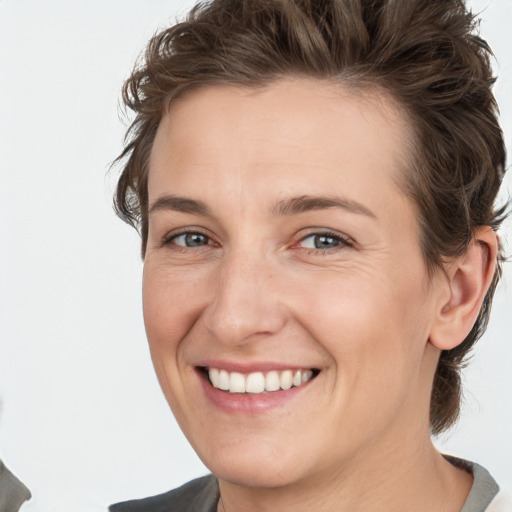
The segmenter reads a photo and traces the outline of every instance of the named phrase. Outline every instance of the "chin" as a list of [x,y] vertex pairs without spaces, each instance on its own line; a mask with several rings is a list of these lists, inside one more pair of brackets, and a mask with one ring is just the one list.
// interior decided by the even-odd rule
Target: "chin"
[[299,464],[300,458],[297,454],[284,456],[269,447],[265,449],[260,445],[249,449],[237,449],[225,451],[221,454],[209,453],[207,457],[201,457],[204,463],[217,478],[241,486],[255,488],[272,488],[286,486],[302,478],[302,470]]
[[251,488],[275,488],[284,487],[300,479],[300,475],[292,473],[289,468],[273,467],[269,460],[264,463],[252,461],[248,461],[248,463],[240,463],[220,464],[216,463],[210,466],[212,472],[217,478],[239,486]]

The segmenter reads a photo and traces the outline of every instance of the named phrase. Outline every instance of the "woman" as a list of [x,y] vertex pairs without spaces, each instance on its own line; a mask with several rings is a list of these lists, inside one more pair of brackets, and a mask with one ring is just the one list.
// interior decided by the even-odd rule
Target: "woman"
[[185,22],[160,33],[149,44],[144,61],[125,84],[124,99],[135,114],[115,200],[120,216],[140,229],[144,260],[143,300],[146,329],[155,369],[164,393],[181,428],[212,475],[160,496],[110,506],[112,511],[188,510],[193,511],[309,510],[336,511],[500,511],[500,489],[486,470],[475,464],[442,456],[432,445],[431,435],[444,431],[457,420],[460,398],[460,368],[466,354],[483,332],[500,272],[501,255],[496,231],[505,214],[494,203],[504,174],[505,150],[496,114],[487,44],[473,33],[474,20],[459,1],[246,0],[215,0],[194,9]]

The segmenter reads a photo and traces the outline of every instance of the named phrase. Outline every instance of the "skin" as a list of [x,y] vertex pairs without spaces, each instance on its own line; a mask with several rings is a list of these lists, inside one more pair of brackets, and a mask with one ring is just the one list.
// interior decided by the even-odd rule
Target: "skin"
[[[352,511],[459,511],[471,487],[472,477],[445,461],[431,444],[428,415],[430,392],[441,345],[460,343],[492,274],[486,242],[475,244],[466,270],[456,262],[444,273],[429,277],[421,252],[415,206],[399,186],[406,171],[410,144],[407,118],[390,99],[377,91],[360,93],[322,82],[288,79],[258,90],[221,86],[203,88],[175,100],[159,126],[150,159],[149,188],[149,234],[143,281],[144,318],[154,366],[164,393],[184,433],[204,463],[219,478],[222,500],[219,509],[242,511],[293,510]],[[198,368],[206,359],[257,366],[269,362],[321,371],[299,394],[268,410],[239,413],[222,411],[206,397]],[[342,199],[344,205],[276,213],[277,205],[306,195]],[[170,195],[203,203],[209,212],[194,211],[160,199]],[[183,233],[199,233],[202,245],[188,246]],[[327,248],[314,249],[315,235],[330,235]],[[466,275],[482,275],[471,291]]]

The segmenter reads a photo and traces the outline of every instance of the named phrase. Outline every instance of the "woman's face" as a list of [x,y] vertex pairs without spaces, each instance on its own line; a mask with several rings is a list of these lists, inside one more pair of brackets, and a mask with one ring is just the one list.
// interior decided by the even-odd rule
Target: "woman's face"
[[392,457],[399,447],[428,434],[428,403],[437,354],[428,342],[442,288],[429,279],[419,246],[419,230],[413,204],[398,186],[407,165],[408,127],[404,116],[385,95],[359,94],[320,81],[282,80],[260,90],[223,86],[204,88],[175,101],[160,125],[151,154],[149,181],[149,236],[144,269],[143,292],[145,323],[154,366],[165,395],[183,431],[205,464],[220,478],[249,486],[277,486],[329,477],[351,465],[366,464],[373,458]]

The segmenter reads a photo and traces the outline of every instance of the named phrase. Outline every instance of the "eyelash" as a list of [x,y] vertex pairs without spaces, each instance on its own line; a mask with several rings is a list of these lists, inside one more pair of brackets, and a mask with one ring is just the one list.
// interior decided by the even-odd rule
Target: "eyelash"
[[353,243],[351,239],[337,232],[329,231],[315,231],[317,232],[312,232],[305,236],[300,239],[297,245],[301,243],[310,238],[321,237],[331,239],[339,243],[336,246],[327,248],[304,248],[309,254],[316,255],[325,255],[330,252],[336,252],[343,249],[353,247]]
[[[173,245],[173,250],[178,251],[184,251],[195,248],[200,247],[204,247],[210,245],[215,245],[212,243],[212,238],[206,234],[198,230],[186,230],[176,233],[172,233],[164,236],[160,245],[164,246]],[[205,238],[207,241],[207,243],[203,245],[195,246],[180,245],[173,243],[177,238],[188,235],[198,235]]]
[[[331,231],[316,231],[303,236],[292,248],[305,249],[309,255],[325,255],[329,252],[336,252],[342,249],[353,247],[353,243],[351,239],[337,232]],[[201,231],[195,230],[187,230],[184,231],[167,235],[162,239],[162,246],[173,245],[173,250],[178,251],[185,251],[191,249],[204,247],[210,245],[215,245],[211,237]],[[312,248],[300,247],[301,243],[310,238],[314,238],[317,237],[321,237],[334,240],[338,244],[333,247],[323,248]],[[196,246],[179,245],[172,242],[181,237],[188,235],[198,235],[205,238],[208,242],[204,244]]]

